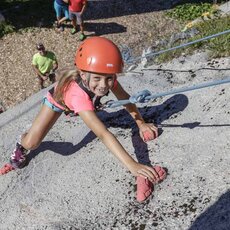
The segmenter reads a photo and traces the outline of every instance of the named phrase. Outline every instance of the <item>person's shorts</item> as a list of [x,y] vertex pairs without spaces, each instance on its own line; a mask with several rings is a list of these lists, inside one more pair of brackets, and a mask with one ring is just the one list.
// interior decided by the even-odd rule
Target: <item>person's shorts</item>
[[80,13],[81,12],[75,12],[69,11],[69,16],[70,20],[74,20],[72,19],[76,18],[78,26],[79,25],[81,25],[83,20],[82,21],[82,17]]
[[54,2],[54,8],[56,13],[56,17],[60,18],[62,15],[62,13],[65,17],[66,18],[68,19],[69,17],[68,5],[64,6],[60,5],[55,1]]
[[62,113],[63,111],[63,110],[59,108],[50,102],[48,101],[47,97],[44,97],[43,100],[42,104],[47,106],[53,110],[55,112]]

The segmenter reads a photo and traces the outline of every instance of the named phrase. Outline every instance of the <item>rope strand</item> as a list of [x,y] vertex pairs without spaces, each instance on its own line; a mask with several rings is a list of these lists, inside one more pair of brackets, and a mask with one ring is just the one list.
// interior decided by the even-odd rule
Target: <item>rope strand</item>
[[164,92],[162,92],[155,94],[151,94],[151,92],[147,90],[144,90],[137,93],[133,95],[128,99],[127,100],[109,101],[104,104],[104,107],[111,108],[113,108],[128,104],[133,103],[131,104],[140,103],[144,103],[148,102],[152,99],[154,99],[160,97],[171,95],[184,92],[191,91],[203,88],[205,88],[218,85],[230,83],[230,78],[226,78],[228,79],[214,81],[200,84],[188,87],[184,87],[182,88]]
[[162,54],[166,52],[172,51],[174,50],[188,46],[202,41],[217,37],[218,36],[223,35],[229,33],[230,33],[230,29],[222,32],[219,32],[219,33],[204,37],[205,38],[197,39],[197,40],[182,44],[178,46],[177,46],[167,49],[156,52],[154,52],[147,54],[143,57],[144,56],[141,56],[125,61],[125,63],[130,64],[135,62],[143,58],[153,57],[154,56]]

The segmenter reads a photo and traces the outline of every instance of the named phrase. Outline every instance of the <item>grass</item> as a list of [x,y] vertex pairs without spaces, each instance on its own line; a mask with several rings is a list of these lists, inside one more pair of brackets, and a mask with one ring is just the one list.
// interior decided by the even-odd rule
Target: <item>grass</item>
[[183,22],[196,19],[196,18],[201,17],[203,13],[209,12],[210,14],[214,14],[217,12],[216,5],[213,3],[217,2],[218,4],[223,3],[228,1],[226,0],[217,1],[213,0],[199,1],[195,0],[185,1],[187,0],[182,0],[179,4],[172,9],[167,12],[166,11],[166,15],[170,17],[178,20]]
[[[225,57],[230,56],[230,33],[222,35],[221,35],[215,38],[210,39],[205,41],[199,42],[193,45],[187,46],[185,48],[175,49],[177,50],[167,52],[160,55],[156,57],[155,61],[158,63],[168,62],[174,58],[181,56],[183,54],[187,54],[185,55],[191,54],[196,50],[204,50],[208,51],[210,58],[214,58]],[[197,40],[207,36],[215,34],[220,32],[225,31],[230,29],[230,16],[227,16],[222,18],[209,20],[205,21],[194,26],[194,28],[198,30],[199,34],[195,36],[191,39],[189,39],[183,42],[184,43],[185,43]],[[181,44],[180,42],[174,44],[174,46],[177,46]],[[169,48],[167,47],[162,47],[162,49],[161,50]]]
[[213,5],[210,3],[205,3],[202,2],[198,3],[184,3],[186,4],[176,6],[174,9],[170,10],[165,14],[170,17],[178,20],[183,21],[193,20],[201,16],[202,16],[203,13],[207,12],[211,12],[213,9]]

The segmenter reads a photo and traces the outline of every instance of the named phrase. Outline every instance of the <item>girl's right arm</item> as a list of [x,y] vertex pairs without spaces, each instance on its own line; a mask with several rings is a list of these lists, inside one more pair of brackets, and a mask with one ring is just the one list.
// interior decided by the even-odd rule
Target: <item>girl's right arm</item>
[[97,116],[95,112],[93,111],[83,111],[79,112],[80,116],[86,124],[105,145],[119,160],[119,161],[127,167],[134,176],[141,176],[147,178],[151,181],[154,182],[159,177],[158,175],[153,168],[150,167],[136,162],[125,150],[118,140],[116,138],[105,126]]

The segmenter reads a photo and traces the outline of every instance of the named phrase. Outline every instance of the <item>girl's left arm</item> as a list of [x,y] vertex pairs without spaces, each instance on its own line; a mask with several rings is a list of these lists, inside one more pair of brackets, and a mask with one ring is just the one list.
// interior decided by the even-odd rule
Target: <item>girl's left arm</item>
[[114,155],[118,158],[120,162],[127,167],[134,176],[140,176],[148,178],[149,180],[153,182],[157,179],[159,179],[159,175],[158,174],[153,168],[146,165],[141,164],[135,161],[123,147],[117,139],[106,127],[97,116],[95,112],[93,111],[82,111],[78,113],[82,119],[85,123],[95,134]]
[[[147,142],[146,141],[152,140],[158,136],[158,128],[154,125],[149,123],[145,123],[145,122],[137,108],[135,104],[130,104],[132,103],[125,105],[126,110],[128,111],[135,121],[139,129],[140,135],[143,140],[143,141]],[[125,91],[118,81],[116,87],[113,88],[112,91],[117,98],[118,100],[122,100],[129,99],[130,95]]]

